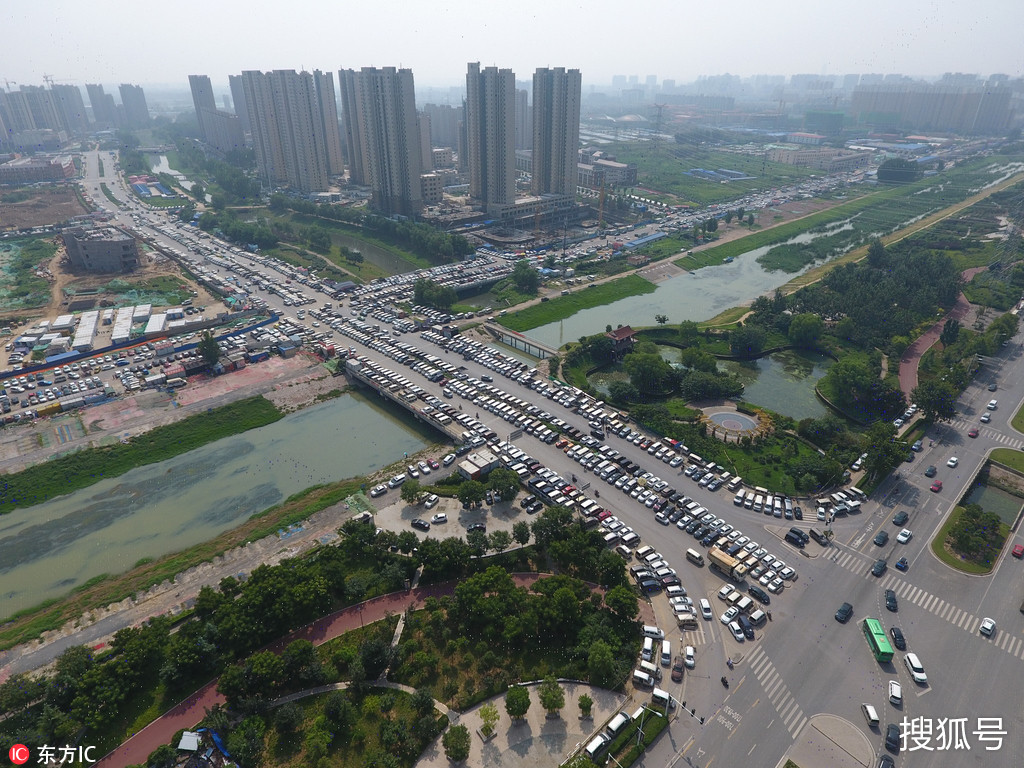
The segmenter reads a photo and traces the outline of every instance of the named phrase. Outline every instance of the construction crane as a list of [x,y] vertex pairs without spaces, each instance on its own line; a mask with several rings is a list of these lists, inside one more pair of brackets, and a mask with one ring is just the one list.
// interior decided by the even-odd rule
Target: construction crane
[[654,132],[655,136],[656,141],[660,136],[662,125],[663,115],[663,111],[668,104],[658,104],[656,103],[650,106],[657,110],[657,117]]
[[17,85],[17,82],[13,81],[11,81],[5,78],[4,81],[6,88],[7,92],[8,92],[12,91],[10,87],[12,84]]
[[42,77],[45,83],[50,86],[51,90],[53,87],[54,79],[52,75],[44,74],[43,73]]

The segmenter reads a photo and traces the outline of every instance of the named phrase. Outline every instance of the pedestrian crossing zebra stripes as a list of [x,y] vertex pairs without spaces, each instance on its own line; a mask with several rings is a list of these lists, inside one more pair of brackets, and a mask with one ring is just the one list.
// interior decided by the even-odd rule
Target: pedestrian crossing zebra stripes
[[759,645],[746,660],[748,667],[758,681],[792,738],[796,738],[808,720],[800,706],[763,648]]
[[957,419],[949,424],[955,431],[966,431],[972,428],[979,428],[979,436],[1000,444],[1019,450],[1024,448],[1024,440],[1018,437],[1004,434],[984,424],[980,424],[964,419]]

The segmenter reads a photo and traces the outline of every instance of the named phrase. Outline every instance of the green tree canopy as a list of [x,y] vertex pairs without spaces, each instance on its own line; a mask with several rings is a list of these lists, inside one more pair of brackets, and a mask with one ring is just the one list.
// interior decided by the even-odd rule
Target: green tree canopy
[[911,391],[911,400],[918,405],[925,417],[931,421],[950,421],[956,416],[956,402],[958,398],[958,392],[950,382],[937,379],[929,379],[920,383]]
[[752,358],[760,355],[763,350],[767,337],[765,332],[762,328],[748,324],[730,331],[729,336],[730,350],[733,355]]
[[505,697],[505,708],[510,717],[516,720],[522,719],[526,714],[530,706],[531,702],[529,691],[526,687],[515,685],[508,688]]
[[400,498],[408,504],[413,505],[417,505],[423,492],[422,487],[418,480],[409,478],[405,481],[400,488]]
[[502,499],[509,501],[513,500],[520,487],[519,476],[514,472],[508,469],[502,468],[497,468],[492,471],[488,477],[487,487],[502,497]]
[[674,383],[674,372],[672,368],[659,354],[635,352],[626,356],[623,362],[623,366],[629,375],[631,382],[642,395],[650,395],[661,394],[670,389]]
[[902,158],[891,158],[882,163],[877,169],[877,178],[879,182],[892,183],[907,183],[918,180],[922,174],[918,165],[915,161]]
[[542,707],[549,713],[558,713],[565,705],[565,691],[552,674],[545,677],[538,690],[539,699]]
[[449,728],[444,734],[442,738],[442,745],[444,749],[446,757],[453,762],[460,762],[464,761],[468,758],[471,744],[469,731],[466,726],[460,724]]
[[460,485],[457,494],[458,498],[464,507],[469,507],[482,501],[486,495],[486,488],[481,482],[474,480],[467,480]]
[[801,313],[793,317],[790,323],[788,334],[791,342],[801,347],[808,348],[816,347],[824,330],[824,323],[818,315],[813,313]]
[[197,346],[198,351],[205,362],[211,366],[216,364],[219,359],[220,353],[220,349],[216,341],[209,331],[205,331],[202,336]]
[[530,295],[536,294],[540,284],[540,275],[527,260],[519,260],[514,266],[511,278],[518,291],[523,294]]

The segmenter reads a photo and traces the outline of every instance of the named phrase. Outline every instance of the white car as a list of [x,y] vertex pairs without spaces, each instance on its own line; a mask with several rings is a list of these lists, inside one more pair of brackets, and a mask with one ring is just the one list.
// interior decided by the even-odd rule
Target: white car
[[447,523],[447,517],[446,513],[435,513],[431,518],[431,524]]
[[705,598],[701,598],[699,602],[701,612],[702,616],[705,620],[711,620],[713,617],[713,613],[711,605],[709,601]]
[[996,625],[994,620],[986,617],[982,621],[979,628],[980,633],[988,637],[992,637],[995,633]]
[[717,594],[719,599],[726,600],[733,591],[733,587],[730,585],[725,585],[720,588]]
[[693,646],[686,646],[684,650],[684,663],[687,668],[693,669],[695,666],[695,650]]
[[739,624],[735,621],[731,621],[728,625],[728,627],[735,640],[738,642],[744,642],[745,638],[742,630]]
[[953,468],[957,466],[958,464],[958,458],[954,456],[950,458],[947,462],[947,466]]
[[451,453],[444,456],[441,463],[445,466],[449,466],[455,461],[456,457],[455,453]]
[[918,657],[913,653],[907,653],[904,657],[905,664],[912,678],[916,683],[923,684],[927,684],[927,677],[924,669]]
[[674,596],[669,598],[670,604],[674,606],[686,606],[691,607],[693,606],[693,602],[691,598],[684,596]]
[[430,494],[425,501],[425,508],[430,509],[436,506],[439,502],[439,497],[435,494]]
[[739,609],[734,606],[729,608],[720,616],[720,620],[723,625],[727,625],[734,621],[739,614]]
[[421,473],[424,475],[430,474],[431,470],[429,466],[426,461],[418,461],[418,467]]
[[907,544],[911,539],[913,535],[912,531],[905,528],[900,531],[896,538],[896,541],[901,544]]
[[896,706],[900,706],[902,703],[902,689],[900,683],[895,680],[890,680],[888,683],[888,694],[890,703]]

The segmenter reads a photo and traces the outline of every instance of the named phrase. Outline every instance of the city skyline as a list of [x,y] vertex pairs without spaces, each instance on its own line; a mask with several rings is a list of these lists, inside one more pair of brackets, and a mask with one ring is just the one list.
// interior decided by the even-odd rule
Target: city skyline
[[[185,84],[189,73],[204,72],[219,84],[238,71],[286,68],[333,71],[343,66],[383,66],[394,62],[413,71],[423,86],[456,85],[464,75],[467,60],[514,70],[519,78],[555,62],[584,71],[584,87],[607,85],[615,74],[638,75],[641,83],[650,75],[683,83],[711,75],[893,73],[935,78],[946,72],[1024,76],[1024,56],[1014,36],[1024,20],[1024,5],[1012,0],[978,0],[968,8],[956,0],[910,0],[897,6],[877,0],[866,0],[847,13],[822,13],[820,4],[796,0],[781,14],[766,13],[754,0],[737,0],[724,15],[719,7],[654,0],[641,16],[623,12],[622,5],[599,0],[584,8],[526,0],[509,7],[481,7],[457,0],[442,9],[412,4],[384,25],[372,5],[341,9],[325,0],[295,0],[290,14],[277,16],[272,25],[260,14],[239,13],[235,4],[206,4],[184,0],[155,24],[151,13],[108,0],[85,5],[59,0],[50,3],[20,7],[8,18],[3,77],[12,83],[41,84],[46,74],[59,82],[159,85]],[[174,49],[171,56],[138,56],[147,41]],[[594,45],[594,34],[604,38],[604,45]]]

